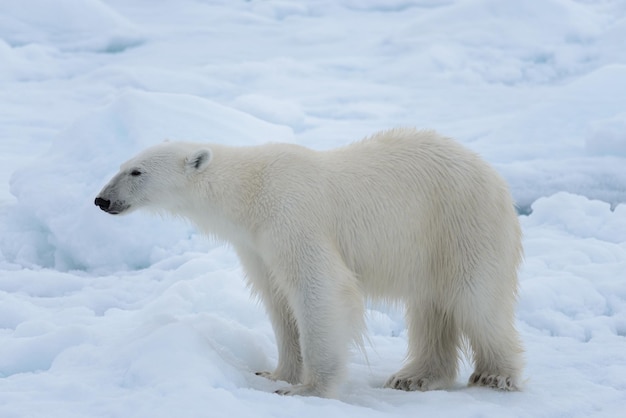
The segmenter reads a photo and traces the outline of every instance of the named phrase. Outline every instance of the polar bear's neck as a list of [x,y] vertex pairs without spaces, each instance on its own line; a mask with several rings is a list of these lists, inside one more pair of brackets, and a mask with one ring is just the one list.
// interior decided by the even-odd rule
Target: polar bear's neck
[[184,214],[204,232],[219,240],[235,244],[250,242],[258,226],[259,217],[250,214],[257,211],[256,199],[260,186],[261,172],[264,166],[262,162],[263,158],[254,147],[230,147],[218,145],[211,145],[212,159],[208,168],[198,176],[193,192],[185,197],[189,199],[185,204]]

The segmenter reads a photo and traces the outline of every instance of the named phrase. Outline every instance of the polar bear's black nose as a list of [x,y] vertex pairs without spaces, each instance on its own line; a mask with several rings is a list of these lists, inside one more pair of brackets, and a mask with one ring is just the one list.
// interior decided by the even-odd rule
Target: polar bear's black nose
[[109,209],[111,202],[110,200],[102,199],[104,198],[97,197],[95,200],[95,205],[99,207],[101,210],[106,211]]

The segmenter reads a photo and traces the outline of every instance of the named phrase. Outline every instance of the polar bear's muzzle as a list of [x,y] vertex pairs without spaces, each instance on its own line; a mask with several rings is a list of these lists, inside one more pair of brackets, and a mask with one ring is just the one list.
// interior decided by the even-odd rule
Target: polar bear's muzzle
[[102,210],[110,214],[119,214],[127,210],[131,206],[119,201],[112,202],[99,196],[94,201],[95,205],[99,207]]

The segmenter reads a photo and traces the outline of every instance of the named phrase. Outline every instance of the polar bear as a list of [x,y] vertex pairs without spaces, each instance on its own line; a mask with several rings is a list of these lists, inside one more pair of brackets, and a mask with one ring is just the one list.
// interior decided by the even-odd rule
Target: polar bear
[[362,344],[365,299],[405,304],[408,329],[408,354],[405,366],[386,381],[385,387],[404,390],[427,390],[448,388],[456,379],[460,347],[470,346],[475,368],[468,384],[516,391],[523,364],[521,343],[513,322],[517,290],[517,272],[522,256],[521,233],[514,205],[505,181],[478,156],[452,140],[429,130],[393,129],[337,149],[317,151],[291,144],[269,144],[244,148],[205,143],[167,142],[151,147],[125,163],[95,199],[95,204],[109,214],[122,214],[144,207],[188,218],[206,233],[232,245],[239,257],[252,290],[264,303],[275,331],[279,353],[276,370],[256,374],[292,384],[276,393],[295,395],[333,396],[345,372],[351,342]]

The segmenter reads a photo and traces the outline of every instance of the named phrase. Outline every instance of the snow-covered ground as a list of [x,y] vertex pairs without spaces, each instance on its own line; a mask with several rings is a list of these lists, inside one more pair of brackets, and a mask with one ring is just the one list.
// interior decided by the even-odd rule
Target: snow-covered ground
[[[626,3],[622,0],[299,0],[1,0],[0,5],[0,417],[36,417],[375,417],[399,415],[453,417],[622,417],[626,408],[626,47]],[[94,196],[122,162],[142,148],[167,138],[246,144],[274,141],[294,142],[320,149],[338,146],[394,125],[434,128],[479,152],[508,179],[521,212],[526,258],[522,271],[518,323],[526,349],[526,383],[522,393],[503,393],[464,386],[472,368],[465,364],[453,390],[413,394],[381,388],[387,376],[400,367],[407,344],[401,311],[373,305],[368,308],[368,359],[356,351],[338,399],[283,397],[271,393],[281,385],[253,375],[275,366],[277,355],[273,332],[262,308],[249,297],[236,257],[228,248],[209,242],[188,224],[139,212],[123,218],[107,216],[93,205]]]

